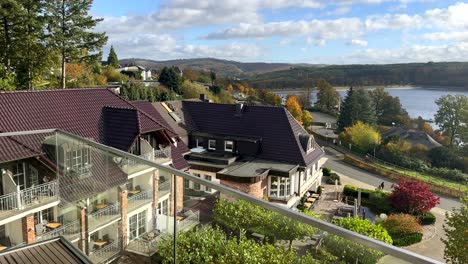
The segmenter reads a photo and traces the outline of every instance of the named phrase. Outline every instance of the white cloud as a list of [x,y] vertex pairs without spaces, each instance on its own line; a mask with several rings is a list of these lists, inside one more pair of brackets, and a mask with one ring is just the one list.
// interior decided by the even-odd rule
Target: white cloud
[[282,40],[281,40],[278,45],[280,47],[284,47],[289,45],[293,42],[291,38],[286,38]]
[[366,47],[368,45],[368,41],[356,39],[352,39],[351,41],[347,42],[347,45],[358,46]]
[[354,52],[350,55],[344,57],[342,61],[349,63],[367,63],[371,64],[376,63],[391,63],[414,62],[444,61],[459,61],[468,56],[468,43],[459,43],[450,45],[431,46],[415,45],[407,48],[391,49],[365,49]]
[[399,29],[418,28],[422,27],[423,23],[423,18],[418,15],[411,16],[406,14],[397,14],[393,15],[388,14],[384,15],[375,15],[368,17],[365,21],[365,26],[367,30],[374,30],[395,29]]
[[336,16],[344,15],[352,11],[351,7],[348,5],[343,5],[345,6],[340,6],[334,10],[332,11],[327,12],[327,15]]
[[458,32],[441,32],[427,33],[423,35],[423,38],[428,40],[437,41],[468,41],[468,31],[464,31],[462,32],[456,31]]

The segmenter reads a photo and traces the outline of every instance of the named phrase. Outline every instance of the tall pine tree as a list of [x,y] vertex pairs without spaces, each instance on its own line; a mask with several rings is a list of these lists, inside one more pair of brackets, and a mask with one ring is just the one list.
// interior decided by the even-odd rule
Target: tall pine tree
[[100,33],[92,32],[92,30],[101,19],[94,18],[88,14],[92,4],[92,0],[82,0],[78,1],[62,0],[51,0],[46,2],[48,3],[48,27],[47,29],[50,34],[50,45],[54,47],[59,53],[61,58],[61,88],[66,88],[66,61],[93,61],[102,56],[100,50],[107,41],[107,38],[104,33]]
[[108,65],[114,68],[119,68],[120,66],[118,58],[116,53],[112,45],[111,46],[110,51],[107,60],[107,65]]
[[368,92],[362,89],[354,89],[351,87],[346,96],[341,106],[340,113],[337,123],[338,128],[337,129],[339,132],[344,131],[345,128],[354,125],[358,121],[372,125],[376,124],[376,118],[375,109],[373,105],[372,99],[370,97]]

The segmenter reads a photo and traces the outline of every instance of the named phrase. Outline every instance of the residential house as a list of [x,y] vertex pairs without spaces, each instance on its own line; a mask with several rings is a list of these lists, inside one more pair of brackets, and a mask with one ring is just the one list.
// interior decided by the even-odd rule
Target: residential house
[[144,81],[151,80],[152,76],[151,70],[147,70],[146,68],[141,66],[136,65],[134,66],[128,66],[116,69],[115,71],[120,73],[120,72],[124,71],[131,72],[140,73],[141,79],[142,80]]
[[[309,190],[315,191],[320,184],[322,175],[321,168],[325,162],[324,151],[315,141],[313,136],[308,133],[291,115],[284,107],[255,106],[248,106],[241,104],[220,104],[203,101],[184,100],[158,103],[141,102],[133,102],[136,106],[176,131],[185,143],[191,148],[191,152],[184,157],[190,165],[190,173],[195,175],[242,191],[259,198],[267,198],[271,201],[291,207]],[[212,191],[192,182],[184,181],[184,189],[207,192]]]
[[425,132],[412,129],[406,129],[399,127],[393,127],[387,131],[381,134],[383,138],[388,138],[394,136],[396,136],[402,139],[406,140],[411,143],[412,146],[418,145],[423,145],[427,147],[429,149],[442,146],[442,145]]
[[[175,198],[178,202],[178,210],[182,210],[182,179],[177,178],[180,188],[176,198],[170,189],[170,183],[174,176],[165,174],[153,168],[121,158],[112,158],[104,152],[94,149],[71,137],[54,135],[53,133],[20,135],[24,131],[51,129],[58,129],[67,133],[137,155],[164,165],[169,165],[184,171],[190,166],[182,156],[190,151],[184,142],[175,134],[173,130],[118,96],[110,89],[90,89],[8,92],[0,93],[0,132],[5,136],[0,136],[0,249],[16,246],[63,235],[93,259],[104,260],[117,254],[133,240],[154,229],[158,222],[161,232],[169,227],[164,225],[174,217],[169,213]],[[108,254],[98,255],[103,250]],[[20,134],[5,135],[16,132]]]

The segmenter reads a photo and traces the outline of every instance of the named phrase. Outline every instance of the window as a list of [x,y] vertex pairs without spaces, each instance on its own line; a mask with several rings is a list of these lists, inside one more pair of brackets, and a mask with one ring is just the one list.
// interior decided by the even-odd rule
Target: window
[[49,208],[35,213],[34,215],[34,219],[36,224],[37,224],[45,222],[43,221],[54,222],[55,218],[54,217],[54,212],[53,208]]
[[22,162],[20,162],[15,164],[14,163],[12,172],[13,174],[13,179],[14,181],[20,188],[22,190],[26,188],[26,181],[25,176],[24,163]]
[[90,164],[90,149],[86,147],[87,148],[82,148],[69,151],[67,154],[67,163],[66,161],[67,169],[68,171],[72,171],[76,173],[80,176],[85,176],[89,174]]
[[130,217],[129,221],[129,225],[130,239],[134,239],[139,237],[143,235],[146,231],[146,210],[142,212],[137,214]]
[[184,190],[185,189],[189,189],[190,185],[190,181],[189,180],[184,178],[183,181]]
[[201,138],[196,138],[196,147],[202,147],[203,149],[203,139]]
[[28,178],[30,186],[38,185],[39,183],[38,170],[32,166],[30,164],[29,167],[29,176]]
[[270,197],[274,197],[283,198],[288,197],[290,194],[290,180],[289,178],[273,176],[271,177],[270,192]]
[[232,141],[225,141],[225,151],[231,151],[232,153],[234,146],[234,142]]
[[[205,175],[205,179],[209,181],[213,180],[212,179],[212,177],[208,175]],[[211,192],[211,188],[207,187],[204,188],[206,188],[206,192]]]
[[[194,182],[194,189],[197,190],[201,190],[201,185],[198,183]],[[198,174],[194,174],[196,173],[192,174],[197,177],[199,177],[202,175]]]
[[168,215],[169,200],[167,199],[163,201],[158,203],[158,214]]
[[142,138],[146,140],[153,148],[157,148],[158,144],[155,137],[154,136],[150,134],[145,134],[147,135],[143,135]]
[[216,140],[209,140],[208,149],[212,150],[216,150]]

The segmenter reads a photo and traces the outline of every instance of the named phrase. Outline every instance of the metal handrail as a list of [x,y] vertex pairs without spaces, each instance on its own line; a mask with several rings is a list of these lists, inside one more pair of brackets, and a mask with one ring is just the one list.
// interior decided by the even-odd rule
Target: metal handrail
[[73,237],[79,235],[80,231],[80,221],[76,220],[76,221],[71,222],[51,231],[44,233],[39,239],[44,240],[60,236],[68,237]]
[[30,204],[44,197],[48,198],[57,196],[58,192],[57,183],[57,181],[53,181],[46,183],[42,184],[32,187],[20,191],[20,197],[22,206],[25,206]]
[[121,248],[120,244],[120,240],[117,240],[113,242],[96,251],[92,252],[89,256],[91,260],[95,263],[105,263],[106,261],[120,253],[120,248]]
[[[224,193],[238,199],[242,199],[255,205],[261,206],[263,208],[272,211],[330,233],[360,244],[366,247],[374,249],[412,263],[442,263],[433,259],[410,251],[405,249],[399,248],[340,227],[336,226],[331,223],[318,219],[313,218],[301,213],[289,209],[277,204],[265,202],[264,200],[254,197],[242,192],[192,175],[168,166],[160,164],[102,144],[83,138],[67,132],[56,129],[57,130],[46,130],[46,132],[53,132],[80,141],[100,150],[128,159],[134,160],[148,166],[179,176],[183,178],[206,186]],[[30,134],[37,134],[37,132],[29,132],[10,133],[6,133],[7,136],[23,135]],[[5,136],[0,133],[0,137]]]
[[6,211],[11,210],[18,209],[18,205],[17,194],[18,193],[14,192],[12,193],[11,193],[0,196],[0,210],[2,211]]
[[179,231],[185,229],[191,225],[196,225],[199,223],[199,219],[200,211],[192,212],[194,211],[187,211],[192,213],[187,217],[181,221],[179,223]]
[[160,158],[171,158],[171,147],[165,147],[167,148],[159,149],[155,149],[154,152],[154,157],[155,159]]

